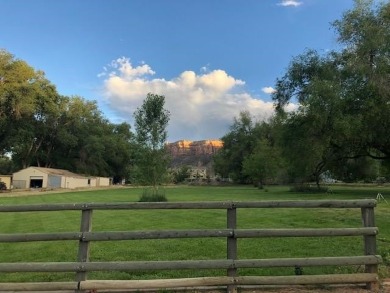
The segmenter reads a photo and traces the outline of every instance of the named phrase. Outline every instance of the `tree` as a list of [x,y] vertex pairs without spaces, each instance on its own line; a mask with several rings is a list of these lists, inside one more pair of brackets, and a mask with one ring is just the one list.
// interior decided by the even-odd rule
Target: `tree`
[[9,157],[5,156],[0,156],[0,174],[12,174],[12,173],[14,170],[13,162]]
[[152,186],[154,195],[158,193],[158,186],[163,183],[168,172],[169,160],[168,152],[165,147],[167,136],[167,128],[170,117],[170,112],[164,108],[165,102],[165,96],[148,93],[146,98],[143,102],[142,106],[138,108],[134,113],[135,125],[135,138],[137,145],[137,151],[135,164],[136,166],[136,179],[139,183]]
[[53,137],[55,137],[58,126],[58,120],[62,111],[61,106],[63,99],[57,92],[54,85],[45,79],[42,74],[42,77],[36,81],[38,89],[34,96],[34,100],[33,111],[27,115],[27,114],[14,122],[11,130],[12,136],[10,142],[12,146],[10,150],[13,155],[13,159],[17,165],[23,168],[27,167],[31,165],[43,166],[47,167],[46,162],[46,158],[52,149]]
[[[39,82],[43,79],[43,72],[37,72],[25,62],[21,60],[15,59],[13,55],[4,50],[0,50],[0,150],[2,154],[5,152],[9,152],[12,145],[11,139],[18,134],[18,131],[13,131],[18,127],[18,123],[24,118],[33,115],[34,111],[37,93],[39,92],[40,88]],[[17,130],[23,130],[22,126]]]
[[306,182],[315,181],[318,188],[320,188],[320,176],[330,165],[335,159],[336,155],[333,151],[329,143],[332,138],[332,132],[327,125],[323,125],[322,128],[317,128],[313,120],[313,117],[300,115],[289,115],[289,119],[285,121],[281,134],[279,144],[282,150],[282,155],[286,163],[290,181],[298,184],[302,184]]
[[253,183],[257,184],[261,187],[267,180],[275,182],[278,181],[283,169],[280,149],[276,143],[279,130],[279,121],[273,118],[268,121],[254,121],[251,115],[247,110],[240,113],[239,118],[235,117],[228,133],[222,137],[223,146],[214,157],[214,166],[216,173],[225,178],[230,178],[234,181],[240,183]]
[[[294,178],[301,176],[307,180],[314,176],[318,182],[318,174],[329,168],[333,168],[343,161],[369,156],[376,159],[389,160],[390,141],[388,134],[390,130],[390,59],[388,53],[390,49],[390,3],[382,4],[375,10],[371,1],[355,1],[355,7],[345,13],[340,21],[336,21],[334,25],[339,35],[339,41],[346,47],[340,52],[331,52],[321,56],[312,49],[293,59],[285,75],[277,81],[276,92],[273,96],[279,115],[284,118],[284,137],[281,144],[286,148],[284,154],[291,159],[287,161]],[[299,103],[298,109],[291,113],[284,113],[283,108],[291,100]]]
[[133,136],[129,124],[123,123],[118,125],[110,123],[107,119],[103,117],[95,101],[87,101],[80,97],[75,96],[67,99],[65,103],[65,107],[59,119],[55,135],[53,138],[52,149],[49,156],[45,156],[46,163],[59,168],[68,169],[78,173],[97,176],[110,176],[117,183],[128,177],[129,170],[131,162],[131,154],[133,151]]
[[131,162],[132,156],[134,149],[134,135],[131,131],[131,126],[127,123],[122,123],[117,125],[110,124],[110,129],[104,139],[105,150],[104,153],[104,157],[109,167],[109,172],[113,179],[113,183],[120,183],[124,180],[129,180],[129,176],[131,168]]
[[239,118],[235,117],[233,122],[228,133],[222,137],[223,146],[214,157],[214,167],[216,172],[225,178],[230,178],[239,183],[247,183],[251,180],[247,175],[242,172],[244,158],[252,152],[256,138],[253,137],[254,123],[249,111],[244,111],[239,113]]
[[173,176],[173,182],[176,184],[184,182],[185,180],[189,178],[191,169],[190,166],[184,165],[179,168],[180,169],[173,170],[172,174]]
[[376,178],[380,177],[380,171],[381,163],[379,160],[375,160],[369,157],[360,157],[356,159],[348,159],[340,160],[333,170],[331,174],[340,180],[347,182],[358,182],[356,181],[372,182],[376,180]]
[[243,173],[249,176],[254,183],[256,183],[259,188],[263,188],[264,184],[268,181],[269,182],[276,182],[276,178],[278,174],[282,167],[282,161],[281,156],[277,147],[270,144],[270,141],[264,138],[262,138],[257,141],[256,146],[253,152],[248,156],[244,158],[243,165]]
[[345,48],[342,52],[344,69],[348,72],[346,86],[349,103],[355,107],[360,119],[365,122],[360,124],[357,130],[357,137],[361,143],[361,149],[357,155],[366,155],[378,159],[390,160],[390,141],[388,133],[390,133],[390,60],[389,56],[390,46],[390,2],[384,2],[375,7],[373,1],[361,0],[355,2],[355,8],[344,13],[343,19],[333,22],[338,34],[338,40]]
[[97,105],[96,101],[88,101],[81,97],[76,96],[72,97],[61,96],[57,91],[55,86],[46,79],[43,72],[35,70],[25,62],[17,59],[12,54],[0,49],[0,148],[1,168],[9,173],[17,169],[24,168],[32,165],[36,166],[67,169],[80,174],[102,176],[113,176],[117,182],[128,176],[133,142],[133,136],[127,123],[116,125],[109,122],[102,114]]

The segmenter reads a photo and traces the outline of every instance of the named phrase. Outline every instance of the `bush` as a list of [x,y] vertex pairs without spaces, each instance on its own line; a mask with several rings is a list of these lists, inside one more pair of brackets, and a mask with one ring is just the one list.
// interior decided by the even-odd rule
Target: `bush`
[[387,181],[385,177],[377,177],[374,182],[374,183],[379,184],[383,184],[387,182],[385,181]]
[[185,181],[190,175],[190,167],[188,166],[182,166],[180,169],[173,171],[173,182],[176,184],[185,182]]
[[295,185],[290,188],[290,192],[294,192],[311,193],[326,193],[330,190],[329,189],[328,187],[317,187],[316,185],[306,184],[298,184],[296,185]]
[[141,196],[139,200],[139,202],[164,202],[168,201],[165,194],[165,191],[160,189],[144,189]]

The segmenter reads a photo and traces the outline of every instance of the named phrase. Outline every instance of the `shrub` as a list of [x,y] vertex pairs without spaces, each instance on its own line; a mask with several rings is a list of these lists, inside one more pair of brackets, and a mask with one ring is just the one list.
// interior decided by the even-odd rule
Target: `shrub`
[[139,202],[164,202],[168,201],[165,194],[165,191],[161,189],[156,189],[150,188],[148,189],[144,189],[141,196],[139,200]]
[[290,189],[291,192],[295,192],[312,193],[324,193],[328,192],[329,187],[317,187],[316,185],[306,184],[297,184],[293,186]]

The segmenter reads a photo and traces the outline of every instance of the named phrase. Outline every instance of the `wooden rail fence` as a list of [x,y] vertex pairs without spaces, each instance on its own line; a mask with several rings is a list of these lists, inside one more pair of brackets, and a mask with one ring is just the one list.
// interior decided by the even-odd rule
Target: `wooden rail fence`
[[[0,213],[21,212],[81,211],[81,232],[10,234],[0,234],[0,242],[14,242],[79,240],[79,245],[77,262],[32,262],[0,263],[0,273],[47,272],[75,272],[75,280],[66,282],[27,282],[23,283],[9,282],[0,283],[0,291],[33,291],[96,292],[96,290],[129,290],[197,287],[202,286],[226,286],[229,292],[236,291],[237,286],[250,285],[344,284],[361,283],[374,290],[378,287],[378,265],[382,258],[376,254],[376,236],[379,230],[375,227],[374,210],[376,200],[334,200],[312,201],[269,201],[247,202],[232,201],[218,202],[182,202],[160,203],[102,203],[68,204],[10,205],[0,205]],[[90,245],[92,241],[104,241],[181,238],[198,238],[201,237],[223,237],[227,239],[227,258],[220,260],[152,261],[89,262]],[[94,210],[139,210],[143,209],[224,209],[228,212],[226,229],[138,231],[92,232],[92,218]],[[357,256],[260,259],[238,259],[237,238],[283,237],[334,237],[336,236],[362,236],[364,245],[364,255]],[[237,229],[237,209],[272,208],[352,208],[361,209],[362,228],[284,229]],[[93,271],[120,271],[163,270],[172,270],[191,269],[226,269],[226,276],[195,278],[148,280],[87,280],[87,273]],[[278,276],[238,276],[238,268],[336,266],[351,266],[354,265],[364,265],[365,273],[345,274]]]

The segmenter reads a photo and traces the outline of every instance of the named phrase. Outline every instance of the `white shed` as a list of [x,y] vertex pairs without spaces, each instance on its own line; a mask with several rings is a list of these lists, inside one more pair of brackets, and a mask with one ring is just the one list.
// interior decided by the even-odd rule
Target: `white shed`
[[[80,188],[102,186],[107,186],[110,184],[104,185],[98,185],[98,184],[102,177],[88,177],[77,174],[66,170],[49,168],[37,167],[28,167],[17,172],[13,174],[13,184],[14,188],[24,189],[31,188],[49,188],[47,189],[64,188],[71,189]],[[110,182],[109,178],[105,178],[109,181]]]

